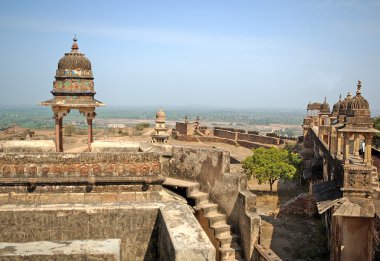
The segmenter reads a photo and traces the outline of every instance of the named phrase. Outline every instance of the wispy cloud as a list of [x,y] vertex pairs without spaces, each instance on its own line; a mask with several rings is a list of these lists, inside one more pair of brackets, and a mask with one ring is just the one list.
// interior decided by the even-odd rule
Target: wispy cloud
[[118,38],[148,43],[170,44],[177,45],[187,45],[206,48],[219,48],[249,50],[267,48],[276,45],[276,40],[268,38],[233,35],[221,35],[215,34],[213,35],[206,33],[159,27],[121,27],[98,25],[91,26],[72,24],[60,21],[38,20],[30,18],[15,16],[4,15],[0,17],[0,27],[6,28],[23,29],[38,31],[70,33],[77,33],[83,35]]

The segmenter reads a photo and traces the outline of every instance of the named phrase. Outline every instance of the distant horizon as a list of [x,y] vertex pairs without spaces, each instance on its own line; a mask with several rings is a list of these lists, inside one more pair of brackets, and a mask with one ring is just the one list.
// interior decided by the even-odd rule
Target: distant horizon
[[[304,108],[292,108],[290,107],[286,108],[276,107],[278,108],[255,107],[233,107],[209,105],[170,105],[166,106],[152,105],[134,105],[130,104],[120,105],[108,105],[96,108],[97,111],[105,109],[126,109],[131,110],[142,109],[157,110],[161,109],[166,110],[208,110],[213,111],[211,110],[219,111],[223,110],[232,111],[280,111],[306,113],[307,112],[306,108],[307,104]],[[48,110],[52,109],[49,107],[37,105],[14,104],[12,105],[0,104],[0,110],[6,108],[17,108],[21,109],[26,108],[44,108]],[[371,117],[376,117],[380,116],[380,109],[375,109],[371,108]],[[332,105],[330,105],[330,109],[332,109]]]

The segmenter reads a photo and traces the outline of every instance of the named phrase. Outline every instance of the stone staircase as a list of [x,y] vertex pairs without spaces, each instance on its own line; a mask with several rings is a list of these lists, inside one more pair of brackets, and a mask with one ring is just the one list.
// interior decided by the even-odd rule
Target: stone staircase
[[170,178],[166,178],[166,180],[163,184],[166,188],[171,189],[185,197],[190,205],[192,206],[195,211],[195,215],[216,249],[216,260],[224,261],[231,260],[237,260],[242,261],[244,260],[241,247],[240,246],[240,236],[232,232],[231,226],[226,223],[226,215],[218,211],[218,205],[214,203],[210,202],[208,193],[201,192],[199,183]]

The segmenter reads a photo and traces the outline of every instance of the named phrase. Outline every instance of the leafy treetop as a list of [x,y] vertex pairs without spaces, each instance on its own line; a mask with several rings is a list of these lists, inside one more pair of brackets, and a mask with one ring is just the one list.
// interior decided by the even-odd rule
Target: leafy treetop
[[300,174],[301,168],[301,159],[299,154],[291,152],[285,149],[273,148],[266,149],[264,148],[258,148],[253,150],[253,155],[246,158],[243,162],[243,168],[247,175],[248,179],[253,178],[257,180],[259,184],[265,183],[269,183],[270,187],[270,191],[272,192],[272,186],[275,181],[281,179],[286,180],[290,180],[294,178],[298,174]]

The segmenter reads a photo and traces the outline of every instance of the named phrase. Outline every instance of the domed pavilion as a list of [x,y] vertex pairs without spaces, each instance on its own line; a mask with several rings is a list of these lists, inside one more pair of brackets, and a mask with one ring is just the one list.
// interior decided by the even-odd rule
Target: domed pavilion
[[169,138],[169,134],[167,133],[166,122],[166,116],[165,112],[161,109],[156,113],[156,124],[155,129],[154,127],[155,132],[152,136],[152,142],[155,143],[167,143]]
[[380,132],[373,127],[373,121],[370,114],[370,109],[368,101],[361,95],[361,91],[362,85],[360,79],[357,84],[357,91],[355,96],[345,100],[340,104],[341,108],[341,114],[343,114],[343,109],[345,112],[345,119],[344,126],[337,129],[338,133],[342,137],[343,135],[344,141],[343,148],[344,150],[343,157],[345,164],[349,164],[349,160],[351,152],[350,149],[350,141],[353,137],[354,145],[352,153],[355,156],[359,156],[359,151],[360,137],[364,138],[365,145],[365,149],[363,163],[368,166],[372,165],[371,160],[371,145],[373,136]]
[[70,52],[65,54],[58,62],[58,67],[53,85],[53,89],[51,92],[54,98],[40,103],[43,106],[51,106],[54,114],[53,118],[55,119],[55,134],[56,152],[63,152],[63,138],[62,129],[63,117],[67,115],[71,109],[78,109],[80,113],[86,117],[88,126],[88,151],[91,151],[91,144],[93,140],[92,122],[96,115],[95,108],[100,106],[104,106],[105,104],[93,98],[96,93],[94,89],[94,78],[92,72],[90,59],[86,58],[84,54],[79,52],[79,47],[75,36]]

